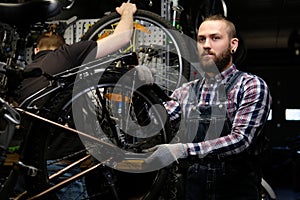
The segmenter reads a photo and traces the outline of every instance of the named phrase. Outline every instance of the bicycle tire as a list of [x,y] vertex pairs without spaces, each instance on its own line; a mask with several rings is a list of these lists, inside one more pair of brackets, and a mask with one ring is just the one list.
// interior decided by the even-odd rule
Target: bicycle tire
[[[196,48],[191,48],[191,44],[195,44],[188,37],[184,37],[184,35],[173,27],[166,19],[157,14],[150,11],[138,9],[134,15],[134,23],[138,24],[151,32],[152,33],[146,33],[140,29],[134,28],[134,32],[131,42],[134,46],[132,50],[138,53],[139,59],[139,64],[148,66],[152,72],[156,83],[167,91],[172,91],[182,85],[182,83],[190,78],[191,63],[196,58],[192,56],[194,52],[190,52]],[[113,12],[105,16],[91,26],[91,28],[83,35],[81,40],[97,40],[112,29],[113,25],[117,23],[120,19],[120,14]],[[124,51],[129,47],[126,47],[119,51]],[[147,57],[146,61],[143,59]]]
[[[50,187],[49,183],[49,179],[46,167],[45,154],[47,147],[46,145],[47,137],[55,132],[61,132],[61,128],[57,128],[48,124],[41,123],[39,120],[31,123],[32,128],[30,132],[23,152],[24,156],[22,159],[24,163],[29,164],[39,169],[38,175],[34,177],[26,177],[26,187],[27,192],[26,197],[30,197]],[[120,172],[117,170],[113,170],[113,172],[117,177],[120,177],[118,191],[121,197],[127,197],[128,193],[135,196],[135,190],[130,190],[133,188],[128,188],[127,178],[130,177],[131,181],[137,178],[136,186],[142,185],[143,188],[141,188],[143,199],[148,200],[157,199],[164,185],[169,172],[166,168],[149,173],[139,174],[139,176],[125,172]],[[74,95],[72,98],[73,87],[73,83],[55,95],[43,108],[40,112],[39,115],[58,123],[63,124],[67,124],[71,127],[74,127],[71,110],[72,104],[74,100]],[[165,123],[163,131],[159,136],[147,139],[148,144],[141,148],[147,148],[158,143],[167,143],[172,137],[168,135],[171,129],[169,123]],[[137,90],[137,94],[148,104],[163,104],[159,96],[155,94],[156,93],[149,88],[146,90]],[[118,83],[116,83],[119,78],[116,73],[104,75],[97,86],[97,89],[103,89],[103,91],[109,87],[116,87]],[[101,189],[105,190],[96,195],[107,195],[108,190],[111,194],[105,197],[110,198],[114,195],[111,190],[105,186],[108,183],[102,183]],[[48,195],[42,196],[42,199],[54,199],[56,198],[53,192]],[[84,91],[78,96],[86,95],[86,92],[93,88],[94,86]],[[42,132],[48,132],[48,134],[37,134]],[[141,181],[141,178],[149,180],[143,180],[144,186]],[[134,146],[133,151],[136,151],[136,146]],[[136,117],[140,117],[137,114]]]
[[[115,184],[119,186],[119,192],[121,199],[129,199],[133,197],[137,197],[144,200],[151,200],[158,199],[162,194],[163,186],[165,185],[170,172],[168,168],[163,168],[157,171],[142,173],[130,173],[130,171],[124,171],[114,170],[114,174],[120,180]],[[127,150],[135,152],[141,152],[141,150],[151,147],[157,144],[166,143],[170,141],[173,137],[170,125],[168,121],[167,121],[164,126],[161,134],[147,138],[137,138],[137,144],[133,144],[131,148],[126,148]],[[153,105],[158,104],[162,106],[162,99],[151,87],[146,85],[139,88],[134,93],[135,98],[132,98],[132,102],[136,105],[139,98],[147,100],[147,102]],[[126,86],[122,83],[116,83],[120,79],[119,74],[113,73],[107,73],[101,78],[100,83],[103,83],[102,87],[113,87],[115,92],[119,92],[118,90],[116,91],[116,86],[121,88],[122,92]],[[140,115],[144,114],[148,115],[149,110],[143,112],[144,107],[139,107],[133,112],[136,113],[136,122],[139,124],[144,124],[146,118]],[[115,105],[110,106],[111,115],[118,119],[118,105],[114,104]],[[130,78],[126,80],[126,84],[131,82]],[[155,117],[160,117],[160,113],[158,112]],[[122,130],[122,123],[118,123]],[[124,138],[131,138],[130,134]],[[127,117],[127,114],[123,113],[121,114]],[[129,97],[131,88],[130,87],[128,95]],[[101,88],[101,84],[96,87]],[[108,91],[108,89],[103,89],[103,91]],[[127,97],[127,93],[122,95]],[[126,134],[127,131],[121,131]],[[151,116],[155,115],[152,112]],[[118,122],[122,121],[119,118]],[[115,141],[116,145],[119,142]],[[131,180],[129,185],[128,180]],[[124,101],[122,105],[126,104]],[[103,110],[98,108],[97,110]],[[138,120],[139,117],[142,120]],[[114,107],[117,109],[112,109]],[[86,121],[84,124],[86,125]]]

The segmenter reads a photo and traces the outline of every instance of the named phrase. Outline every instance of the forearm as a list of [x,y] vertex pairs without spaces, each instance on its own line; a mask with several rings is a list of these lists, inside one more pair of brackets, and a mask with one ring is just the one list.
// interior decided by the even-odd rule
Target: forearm
[[188,150],[188,154],[191,155],[197,155],[203,157],[210,155],[227,156],[237,154],[245,150],[249,145],[249,141],[244,137],[240,135],[230,134],[229,135],[212,140],[209,140],[197,143],[187,143]]
[[99,58],[105,56],[118,50],[123,47],[130,42],[133,30],[133,16],[136,11],[136,8],[134,4],[127,3],[123,3],[121,7],[116,8],[117,12],[121,15],[121,18],[113,33],[107,37],[97,41],[97,51],[96,58]]
[[132,33],[133,31],[133,15],[132,11],[129,11],[125,10],[122,15],[120,20],[117,26],[114,31],[113,35],[119,36],[123,38],[124,43],[126,43],[130,42]]

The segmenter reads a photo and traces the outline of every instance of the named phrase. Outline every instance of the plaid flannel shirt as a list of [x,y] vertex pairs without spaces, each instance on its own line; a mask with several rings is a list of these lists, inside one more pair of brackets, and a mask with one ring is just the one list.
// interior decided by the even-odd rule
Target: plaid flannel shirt
[[[257,76],[249,73],[244,73],[237,81],[233,88],[228,92],[226,104],[227,108],[227,114],[232,124],[231,132],[227,135],[218,138],[197,143],[187,143],[189,155],[204,155],[215,154],[223,156],[238,154],[248,148],[252,141],[260,132],[267,119],[271,105],[271,96],[267,85],[264,80]],[[215,79],[212,81],[207,77],[203,77],[197,89],[199,95],[197,101],[198,106],[209,105],[214,105],[219,98],[216,88],[218,84],[226,84],[233,75],[238,71],[235,65],[233,65],[212,79]],[[188,113],[191,108],[189,102],[190,89],[195,84],[197,80],[194,80],[175,90],[171,96],[173,100],[164,103],[171,120],[177,119],[180,117],[185,117],[183,113]]]

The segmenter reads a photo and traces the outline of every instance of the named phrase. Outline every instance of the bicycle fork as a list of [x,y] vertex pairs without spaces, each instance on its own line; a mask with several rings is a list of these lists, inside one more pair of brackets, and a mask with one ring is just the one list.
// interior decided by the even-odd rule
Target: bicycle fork
[[20,115],[6,102],[1,98],[0,99],[0,106],[1,104],[0,113],[1,118],[0,131],[0,165],[1,167],[6,158],[6,152],[10,144],[14,134],[16,127],[16,126],[20,124]]

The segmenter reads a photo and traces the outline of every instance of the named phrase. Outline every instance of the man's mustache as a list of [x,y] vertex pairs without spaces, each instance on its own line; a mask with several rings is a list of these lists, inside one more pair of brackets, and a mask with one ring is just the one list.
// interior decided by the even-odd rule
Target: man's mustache
[[202,57],[208,55],[214,55],[215,57],[215,53],[210,51],[204,51],[200,56]]

